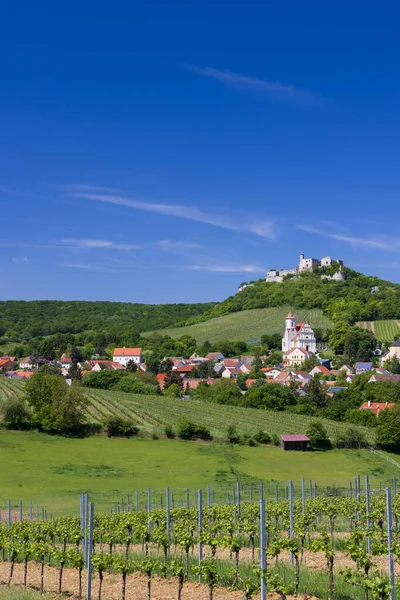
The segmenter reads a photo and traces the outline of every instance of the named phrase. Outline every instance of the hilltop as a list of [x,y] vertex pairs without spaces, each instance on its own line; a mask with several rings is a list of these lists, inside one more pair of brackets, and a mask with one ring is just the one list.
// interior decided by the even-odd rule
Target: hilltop
[[[63,334],[58,347],[74,342],[79,345],[92,344],[96,346],[101,336],[105,336],[107,343],[129,345],[137,342],[140,334],[158,331],[175,338],[189,333],[200,342],[227,339],[251,342],[259,339],[263,333],[281,333],[285,314],[290,306],[303,318],[307,318],[313,327],[320,329],[331,329],[334,323],[354,324],[398,319],[400,315],[400,285],[374,277],[364,275],[341,265],[343,280],[328,279],[338,268],[334,265],[284,276],[282,282],[271,282],[264,279],[252,282],[236,294],[219,303],[146,305],[116,302],[18,301],[0,301],[0,349],[3,353],[15,351],[15,344],[21,344],[19,357],[35,349],[35,340]],[[397,330],[397,324],[388,323],[385,330]]]

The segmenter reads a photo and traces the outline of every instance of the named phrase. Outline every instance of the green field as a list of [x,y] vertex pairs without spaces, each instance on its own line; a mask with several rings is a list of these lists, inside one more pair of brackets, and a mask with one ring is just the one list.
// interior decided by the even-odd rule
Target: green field
[[[157,332],[176,338],[186,334],[192,336],[201,344],[207,340],[213,343],[223,340],[240,341],[251,343],[258,343],[262,334],[282,333],[285,326],[285,318],[290,309],[289,305],[275,308],[268,308],[254,309],[233,313],[190,326],[164,329]],[[299,323],[308,320],[314,328],[324,329],[332,327],[332,323],[319,308],[312,310],[296,310],[295,313]],[[145,336],[153,332],[148,332],[141,334]]]
[[400,319],[398,320],[385,320],[369,321],[359,322],[358,324],[365,329],[372,331],[380,342],[392,342],[400,336]]
[[[163,434],[166,424],[175,427],[181,417],[185,417],[209,428],[213,436],[219,438],[225,437],[228,425],[235,424],[240,434],[253,434],[261,429],[272,434],[304,433],[312,419],[311,417],[284,412],[279,412],[207,403],[192,399],[170,398],[163,396],[151,396],[83,388],[89,401],[88,412],[90,422],[101,423],[109,416],[114,415],[131,419],[140,429],[144,433],[150,433]],[[9,398],[22,395],[24,388],[24,382],[15,382],[1,378],[0,383],[0,397]],[[321,418],[330,436],[334,440],[336,433],[348,428],[346,424]],[[365,433],[368,439],[373,443],[375,434],[372,428],[361,428]]]
[[237,477],[248,487],[250,483],[257,486],[261,480],[268,482],[295,480],[297,487],[302,476],[317,482],[320,487],[330,485],[347,486],[350,478],[358,474],[372,476],[374,485],[378,485],[378,479],[384,484],[399,469],[368,451],[334,451],[313,453],[284,452],[276,447],[254,447],[237,446],[233,449],[224,444],[145,439],[109,439],[102,435],[81,439],[73,439],[33,432],[15,432],[0,430],[0,462],[1,474],[0,507],[3,511],[9,498],[16,508],[18,501],[37,503],[58,514],[78,509],[79,494],[89,491],[98,508],[108,509],[124,494],[134,494],[135,490],[141,490],[140,501],[145,502],[145,490],[150,487],[155,498],[162,494],[168,485],[174,492],[176,501],[184,497],[184,487],[193,491],[208,484],[217,491],[217,498],[222,499],[235,483]]

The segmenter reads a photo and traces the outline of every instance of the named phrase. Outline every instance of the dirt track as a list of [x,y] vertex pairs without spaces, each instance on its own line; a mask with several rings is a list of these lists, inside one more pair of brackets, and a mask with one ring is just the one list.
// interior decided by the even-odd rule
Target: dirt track
[[[152,600],[177,600],[177,581],[173,579],[162,579],[155,576],[152,582],[152,591],[151,596]],[[127,583],[126,596],[127,600],[147,600],[147,578],[140,574],[136,573],[127,576]],[[103,600],[116,600],[121,598],[121,577],[116,575],[104,575],[102,595]],[[209,600],[207,585],[186,582],[182,592],[182,600]],[[78,597],[78,576],[76,571],[66,568],[63,579],[63,594]],[[47,593],[56,594],[58,587],[58,569],[45,566],[44,586]],[[28,582],[31,589],[40,590],[40,566],[30,562],[28,569]],[[217,588],[214,593],[215,600],[242,600],[244,592],[234,592],[221,588]],[[23,564],[16,564],[13,579],[13,586],[21,586],[23,582]],[[0,563],[0,584],[4,584],[8,581],[9,567],[8,563]],[[96,600],[98,593],[98,580],[96,576],[92,583],[92,598]],[[279,596],[275,594],[268,594],[268,600],[276,600]],[[86,592],[86,577],[83,577],[83,598]],[[314,597],[306,596],[307,600],[319,600]],[[294,600],[294,596],[287,596],[287,600]],[[296,600],[300,600],[304,597],[300,595]],[[260,594],[254,598],[260,598]]]

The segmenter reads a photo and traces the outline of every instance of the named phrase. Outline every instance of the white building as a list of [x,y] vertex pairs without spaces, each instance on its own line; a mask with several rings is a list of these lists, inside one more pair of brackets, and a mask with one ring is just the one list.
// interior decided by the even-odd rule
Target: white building
[[138,365],[142,362],[142,348],[128,348],[125,347],[121,348],[114,348],[113,361],[125,366],[131,361],[132,361]]
[[282,338],[282,351],[285,353],[295,348],[301,348],[308,352],[315,353],[316,351],[316,341],[314,332],[308,322],[298,323],[295,315],[290,311],[285,320],[285,331]]
[[318,267],[328,267],[338,263],[340,266],[340,270],[332,275],[321,275],[321,278],[331,279],[341,281],[345,279],[345,275],[342,271],[343,261],[338,259],[333,259],[332,257],[328,256],[321,258],[321,260],[313,258],[306,258],[304,254],[301,252],[299,263],[297,267],[290,269],[272,269],[267,273],[266,282],[282,282],[285,276],[290,275],[295,276],[302,272],[312,271]]

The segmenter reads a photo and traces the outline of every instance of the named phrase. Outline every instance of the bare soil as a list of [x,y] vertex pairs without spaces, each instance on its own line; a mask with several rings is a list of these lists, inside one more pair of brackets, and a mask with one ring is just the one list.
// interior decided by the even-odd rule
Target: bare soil
[[[173,579],[163,579],[159,577],[153,577],[151,588],[151,600],[177,600],[177,581]],[[147,578],[139,573],[127,575],[126,600],[147,600]],[[103,600],[119,600],[121,596],[121,576],[104,574],[102,596]],[[204,584],[185,582],[182,593],[182,600],[209,600],[208,587]],[[78,597],[78,578],[77,571],[65,568],[63,578],[63,594],[72,597]],[[56,594],[58,589],[58,568],[46,566],[44,576],[44,588],[47,593]],[[29,563],[28,570],[29,589],[40,590],[40,566],[35,563]],[[214,600],[242,600],[244,592],[236,591],[230,591],[224,588],[217,588],[214,592]],[[23,564],[16,564],[13,577],[13,586],[23,586]],[[6,585],[8,579],[10,566],[3,561],[0,565],[0,584]],[[92,582],[92,598],[96,599],[98,595],[98,578],[95,576]],[[315,596],[301,595],[296,599],[288,595],[286,600],[318,600]],[[83,574],[82,596],[86,595],[86,573]],[[268,593],[268,600],[277,600],[279,595],[272,593]],[[254,598],[260,599],[260,594]]]

